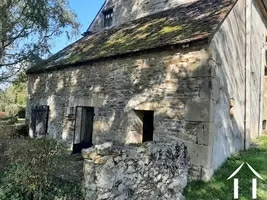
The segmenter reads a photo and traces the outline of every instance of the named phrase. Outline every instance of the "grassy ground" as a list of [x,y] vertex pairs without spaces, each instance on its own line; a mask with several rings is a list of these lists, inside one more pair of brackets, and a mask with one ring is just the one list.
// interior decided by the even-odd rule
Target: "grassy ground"
[[18,123],[25,123],[25,118],[18,118]]
[[[264,181],[258,179],[258,200],[267,200],[267,137],[265,136],[255,141],[253,145],[254,147],[246,151],[234,156],[227,160],[225,164],[216,172],[214,177],[210,181],[206,183],[198,181],[193,182],[189,183],[186,189],[184,194],[187,200],[233,200],[233,180],[226,180],[243,162],[249,163],[264,179]],[[239,200],[247,200],[252,199],[252,178],[256,178],[245,164],[236,177],[239,179]]]

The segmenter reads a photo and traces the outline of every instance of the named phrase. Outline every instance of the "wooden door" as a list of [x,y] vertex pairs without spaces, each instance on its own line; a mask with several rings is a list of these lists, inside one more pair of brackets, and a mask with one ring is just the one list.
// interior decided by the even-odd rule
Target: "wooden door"
[[33,132],[33,135],[34,137],[46,135],[47,133],[48,124],[49,112],[49,106],[43,105],[39,106],[35,106],[32,108],[31,117],[31,121],[30,125]]
[[92,146],[92,140],[93,126],[94,108],[92,107],[76,107],[76,112],[75,129],[74,140],[73,149],[73,153],[81,153],[81,150]]

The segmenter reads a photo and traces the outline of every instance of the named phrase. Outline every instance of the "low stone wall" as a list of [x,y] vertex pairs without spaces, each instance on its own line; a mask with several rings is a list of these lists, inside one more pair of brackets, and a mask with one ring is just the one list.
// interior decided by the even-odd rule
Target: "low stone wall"
[[83,150],[82,154],[84,158],[85,193],[86,199],[91,200],[98,199],[114,200],[136,199],[140,200],[183,199],[182,192],[187,185],[188,163],[187,149],[185,145],[180,143],[174,142],[176,143],[146,143],[138,145],[115,146],[111,143],[107,143]]

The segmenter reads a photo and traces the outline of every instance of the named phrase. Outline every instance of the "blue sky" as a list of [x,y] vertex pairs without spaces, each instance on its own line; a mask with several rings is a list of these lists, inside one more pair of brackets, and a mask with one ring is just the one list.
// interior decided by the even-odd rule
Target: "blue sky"
[[[80,33],[81,34],[86,31],[86,30],[103,4],[104,2],[104,0],[69,0],[70,6],[72,10],[76,13],[78,17],[78,21],[80,22],[81,26]],[[72,39],[71,41],[67,40],[67,38],[63,36],[60,38],[56,39],[54,48],[52,49],[52,53],[55,53],[62,49],[76,40],[81,37],[80,36],[79,34],[78,38]]]

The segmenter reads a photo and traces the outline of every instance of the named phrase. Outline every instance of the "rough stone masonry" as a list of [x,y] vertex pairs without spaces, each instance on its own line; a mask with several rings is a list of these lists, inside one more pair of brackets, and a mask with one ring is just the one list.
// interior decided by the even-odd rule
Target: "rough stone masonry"
[[[189,154],[195,177],[205,179],[212,174],[210,150],[212,146],[211,134],[213,125],[211,121],[212,100],[217,93],[212,88],[216,89],[212,75],[212,67],[209,63],[210,56],[204,45],[182,49],[174,49],[158,52],[146,53],[108,61],[104,61],[61,70],[29,75],[29,107],[36,105],[48,105],[50,109],[48,125],[48,135],[55,138],[65,140],[72,144],[75,127],[75,121],[67,117],[69,110],[78,106],[87,106],[94,107],[95,113],[93,125],[93,144],[98,144],[109,142],[122,144],[141,143],[143,134],[142,129],[143,124],[137,111],[144,110],[154,110],[154,130],[153,141],[160,142],[183,141],[188,148]],[[28,116],[31,116],[31,110],[28,108]]]
[[123,200],[127,199],[132,200],[154,200],[173,199],[180,200],[184,199],[182,192],[187,185],[188,163],[187,149],[184,144],[175,142],[167,143],[155,143],[151,142],[138,145],[117,145],[115,146],[111,143],[105,143],[101,145],[97,145],[93,148],[83,150],[84,164],[85,188],[86,200]]

